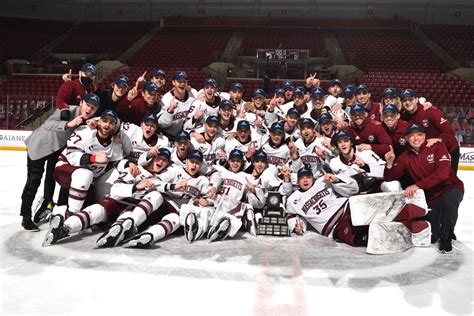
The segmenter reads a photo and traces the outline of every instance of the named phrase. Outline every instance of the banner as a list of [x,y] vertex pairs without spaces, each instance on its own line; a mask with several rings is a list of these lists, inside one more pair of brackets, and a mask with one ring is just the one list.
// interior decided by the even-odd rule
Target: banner
[[31,133],[31,131],[17,130],[0,130],[0,150],[21,150],[26,151],[26,146],[24,141]]
[[458,170],[474,170],[474,147],[461,147],[460,150],[460,156]]

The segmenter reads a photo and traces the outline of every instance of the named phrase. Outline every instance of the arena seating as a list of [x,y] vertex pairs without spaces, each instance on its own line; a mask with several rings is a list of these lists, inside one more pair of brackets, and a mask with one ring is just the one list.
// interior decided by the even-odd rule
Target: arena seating
[[250,56],[255,56],[257,49],[273,49],[277,48],[292,49],[310,49],[310,57],[322,56],[325,46],[321,32],[315,28],[298,29],[292,28],[279,29],[246,29],[242,30],[245,34],[241,47],[239,55]]
[[474,87],[461,77],[443,74],[439,72],[410,72],[391,70],[385,71],[371,71],[367,74],[358,78],[358,83],[364,83],[368,85],[373,99],[379,101],[382,93],[384,89],[391,86],[396,88],[400,91],[407,88],[411,88],[415,90],[419,96],[423,96],[436,105],[443,106],[474,107]]
[[219,59],[223,52],[227,44],[232,33],[232,29],[218,28],[196,27],[185,27],[183,28],[165,28],[161,30],[137,52],[128,61],[129,65],[156,68],[184,67],[193,68],[201,68]]
[[351,30],[343,29],[339,29],[336,31],[339,41],[339,43],[349,64],[353,64],[363,70],[368,71],[376,68],[391,69],[403,69],[411,72],[444,71],[448,69],[447,65],[440,59],[428,48],[409,30],[387,30],[379,29],[369,30],[355,29]]
[[154,25],[152,22],[82,22],[79,27],[53,50],[57,53],[73,53],[108,54],[117,56],[126,50],[145,34],[151,30]]
[[474,26],[470,25],[424,25],[420,27],[428,36],[461,63],[469,67],[469,62],[474,62]]
[[73,22],[45,21],[41,20],[25,19],[0,17],[0,24],[1,31],[0,36],[0,65],[7,59],[27,59],[34,53],[52,41],[64,32],[73,26]]

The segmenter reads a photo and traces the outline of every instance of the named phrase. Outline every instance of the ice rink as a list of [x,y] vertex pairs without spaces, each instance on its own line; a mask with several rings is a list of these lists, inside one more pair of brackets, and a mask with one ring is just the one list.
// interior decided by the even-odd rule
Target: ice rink
[[414,248],[399,254],[378,256],[366,254],[365,248],[353,248],[313,233],[308,233],[302,237],[283,238],[261,237],[257,238],[244,234],[235,239],[210,244],[205,239],[189,245],[181,234],[162,241],[149,250],[115,248],[111,249],[94,249],[95,242],[101,232],[88,231],[48,247],[40,247],[48,225],[42,224],[40,232],[25,232],[20,225],[20,196],[26,180],[26,152],[0,151],[0,202],[0,258],[1,270],[0,315],[270,315],[417,315],[473,315],[473,239],[474,171],[461,171],[457,173],[464,182],[466,190],[459,214],[453,253],[448,255],[439,254],[435,245],[428,248]]

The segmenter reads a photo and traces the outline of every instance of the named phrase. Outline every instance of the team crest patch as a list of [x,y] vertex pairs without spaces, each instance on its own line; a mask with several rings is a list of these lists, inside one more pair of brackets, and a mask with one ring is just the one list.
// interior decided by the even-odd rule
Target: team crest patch
[[400,145],[404,146],[405,144],[406,146],[406,139],[404,138],[400,138],[399,141]]
[[428,127],[429,125],[428,119],[424,119],[423,121],[422,119],[422,123],[423,127]]
[[434,154],[431,154],[427,156],[427,159],[428,163],[434,163]]
[[375,118],[375,114],[372,114],[370,117],[370,119],[374,120]]
[[374,142],[375,138],[374,135],[369,135],[368,138],[369,142]]

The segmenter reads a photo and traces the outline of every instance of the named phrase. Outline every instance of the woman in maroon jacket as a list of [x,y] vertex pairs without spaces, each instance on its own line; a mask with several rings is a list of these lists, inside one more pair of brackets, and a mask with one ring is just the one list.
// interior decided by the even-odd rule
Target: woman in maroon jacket
[[439,250],[444,253],[452,252],[452,239],[456,239],[454,230],[458,215],[458,207],[463,198],[464,188],[463,183],[456,175],[451,167],[451,159],[448,151],[444,143],[440,142],[429,144],[426,141],[426,135],[422,125],[416,124],[411,124],[408,129],[406,136],[409,148],[399,156],[395,163],[395,155],[392,148],[385,156],[386,164],[384,175],[385,180],[389,181],[397,179],[402,176],[407,171],[414,181],[414,184],[405,189],[405,195],[411,198],[418,189],[424,190],[428,205],[431,210],[425,217],[430,222],[432,231],[432,243],[440,239],[439,246]]

